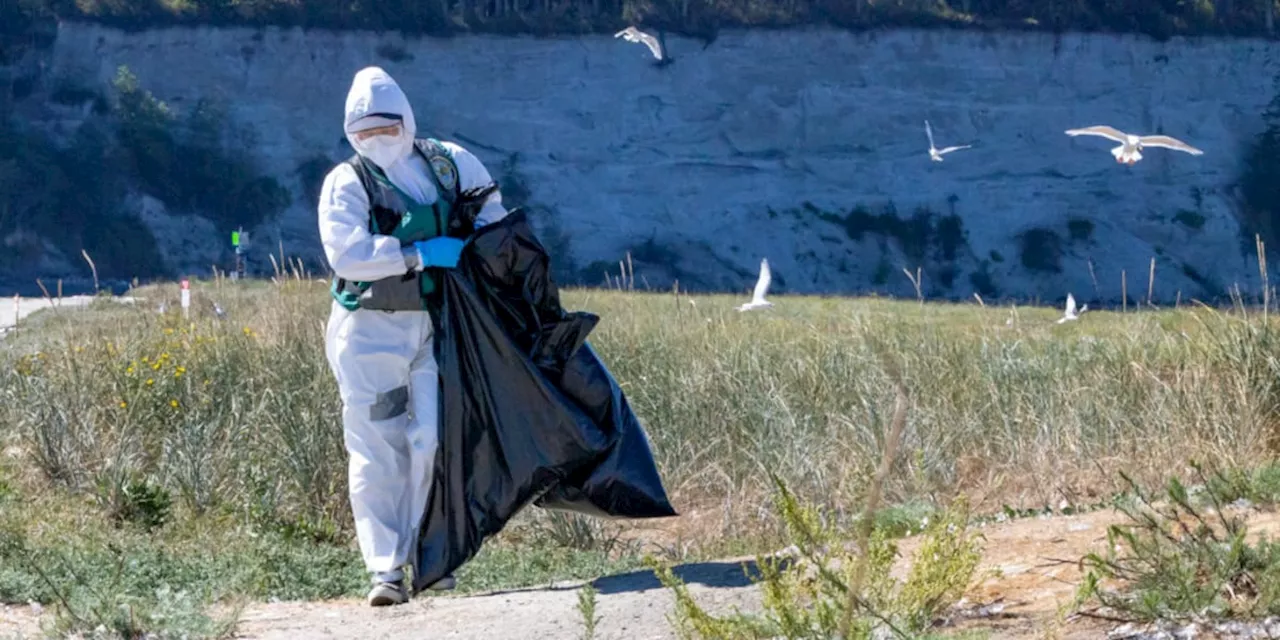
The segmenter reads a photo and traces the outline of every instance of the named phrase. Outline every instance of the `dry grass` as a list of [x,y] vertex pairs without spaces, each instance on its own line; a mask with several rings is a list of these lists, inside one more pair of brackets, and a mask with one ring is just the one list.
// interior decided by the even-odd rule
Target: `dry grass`
[[[525,513],[502,538],[513,545],[554,537],[566,548],[599,548],[604,559],[659,548],[669,560],[769,549],[784,533],[772,510],[772,471],[806,504],[816,505],[838,525],[857,521],[885,445],[897,392],[880,354],[888,353],[910,394],[906,425],[882,491],[885,505],[938,505],[965,494],[976,512],[1094,501],[1120,490],[1118,469],[1143,482],[1160,483],[1194,457],[1213,467],[1250,467],[1273,455],[1280,346],[1273,319],[1241,307],[1230,313],[1201,308],[1123,313],[1090,311],[1077,322],[1058,325],[1056,310],[853,299],[778,296],[772,309],[740,315],[730,297],[569,289],[565,305],[597,312],[605,319],[591,337],[649,431],[662,473],[683,517],[670,521],[599,525]],[[322,336],[329,303],[327,284],[296,277],[277,282],[193,283],[191,318],[182,319],[177,285],[152,286],[133,293],[146,300],[132,307],[101,300],[88,308],[39,312],[0,345],[0,448],[13,464],[0,468],[0,495],[7,481],[21,494],[57,496],[92,509],[64,522],[66,530],[91,529],[103,522],[175,539],[174,549],[200,538],[230,536],[229,547],[241,544],[236,532],[274,531],[283,547],[318,544],[354,561],[336,388],[323,357]],[[0,521],[18,524],[29,540],[42,535],[30,509],[5,513],[0,499]],[[323,586],[324,594],[359,588],[359,573],[352,563],[340,581]],[[542,571],[510,555],[518,571]],[[476,572],[512,573],[499,562]],[[246,584],[227,578],[225,597]],[[214,300],[228,312],[224,319],[213,314]]]
[[869,344],[871,336],[894,352],[912,393],[911,420],[902,443],[903,453],[886,490],[890,501],[968,492],[990,504],[1041,505],[1066,498],[1074,502],[1112,492],[1116,468],[1155,480],[1193,456],[1218,464],[1248,464],[1263,453],[1275,406],[1274,329],[1260,317],[1224,314],[1206,309],[1134,313],[1089,312],[1078,322],[1055,326],[1052,310],[980,308],[968,305],[926,305],[870,299],[782,298],[770,312],[740,315],[728,310],[732,301],[712,298],[677,306],[672,296],[575,292],[568,302],[602,314],[606,319],[593,337],[653,435],[667,479],[681,496],[737,496],[766,483],[759,470],[774,469],[801,495],[837,509],[855,509],[879,456],[893,396],[892,384]]
[[[591,338],[648,428],[663,475],[683,511],[720,511],[718,518],[699,517],[719,537],[743,534],[769,518],[767,469],[776,472],[801,498],[845,514],[857,513],[880,456],[896,391],[874,349],[891,351],[911,392],[910,421],[884,492],[889,503],[970,493],[977,509],[1087,500],[1117,490],[1115,470],[1159,481],[1191,456],[1216,466],[1248,466],[1267,454],[1274,427],[1277,384],[1275,323],[1257,314],[1187,308],[1136,313],[1088,312],[1077,322],[1056,326],[1054,311],[855,299],[784,297],[768,311],[737,314],[730,298],[573,289],[564,293],[567,307],[592,310],[605,318]],[[341,525],[347,519],[336,390],[323,357],[322,334],[329,303],[324,283],[290,279],[282,284],[196,285],[191,321],[181,321],[176,286],[143,289],[136,309],[100,304],[86,313],[47,313],[11,340],[1,413],[50,480],[80,490],[105,476],[118,486],[123,470],[151,475],[174,493],[180,509],[199,513],[212,507]],[[224,321],[210,313],[214,298],[229,312]],[[156,297],[167,298],[169,314],[155,314]]]

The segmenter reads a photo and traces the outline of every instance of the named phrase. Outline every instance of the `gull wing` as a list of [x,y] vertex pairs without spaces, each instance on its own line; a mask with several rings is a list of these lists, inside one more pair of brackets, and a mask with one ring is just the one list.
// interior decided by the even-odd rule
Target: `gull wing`
[[971,147],[971,145],[963,145],[961,146],[953,146],[938,150],[939,155],[944,154],[959,150],[966,149]]
[[1105,137],[1123,143],[1127,143],[1127,134],[1112,127],[1103,125],[1097,125],[1083,128],[1066,130],[1065,133],[1070,136],[1087,135],[1091,135]]
[[1202,155],[1203,151],[1174,138],[1164,135],[1140,136],[1140,144],[1144,146],[1165,148],[1183,151],[1195,155]]
[[1075,315],[1077,311],[1077,307],[1076,302],[1072,294],[1068,293],[1066,304],[1066,316]]
[[648,46],[655,58],[660,60],[663,59],[664,53],[660,42],[652,35],[645,33],[641,33],[639,37],[644,44]]
[[645,44],[656,58],[661,59],[663,54],[661,45],[655,37],[639,30],[634,25],[616,33],[615,37],[622,37],[627,41]]
[[764,297],[771,282],[771,272],[766,258],[761,261],[760,273],[752,295],[752,303],[764,302]]
[[936,148],[930,125],[928,121],[929,120],[925,120],[926,131],[931,149]]

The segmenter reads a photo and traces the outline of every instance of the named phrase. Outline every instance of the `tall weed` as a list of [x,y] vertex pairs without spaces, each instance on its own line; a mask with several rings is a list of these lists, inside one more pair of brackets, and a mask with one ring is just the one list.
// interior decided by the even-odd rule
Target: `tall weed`
[[926,528],[923,543],[914,555],[906,580],[895,579],[891,573],[898,549],[882,529],[875,529],[864,548],[851,547],[840,529],[832,526],[821,511],[798,502],[783,484],[778,486],[778,513],[787,526],[798,557],[758,557],[764,611],[760,616],[738,613],[719,617],[705,611],[669,567],[651,562],[662,584],[673,591],[677,602],[674,621],[682,637],[707,639],[820,638],[872,638],[888,632],[897,637],[918,637],[932,627],[936,619],[959,600],[972,581],[981,555],[981,542],[968,528],[967,506],[960,501]]
[[[1197,308],[1137,313],[1090,312],[1074,323],[1055,325],[1053,311],[884,301],[785,297],[764,313],[732,312],[733,300],[648,293],[567,290],[565,304],[599,313],[604,319],[591,338],[648,430],[663,477],[682,510],[717,516],[699,518],[697,539],[714,540],[780,533],[768,515],[771,484],[758,470],[771,468],[802,499],[820,504],[843,523],[857,518],[887,437],[894,382],[880,354],[889,353],[911,383],[911,427],[901,434],[901,450],[884,483],[885,504],[942,500],[969,492],[980,507],[1090,502],[1121,489],[1112,472],[1122,467],[1140,482],[1157,482],[1190,454],[1220,466],[1249,467],[1263,458],[1280,431],[1280,343],[1273,318],[1241,309],[1229,313]],[[195,283],[191,318],[182,318],[175,285],[155,286],[134,293],[148,301],[133,308],[109,304],[37,314],[0,352],[7,360],[0,423],[15,426],[24,455],[52,483],[83,494],[124,484],[140,474],[172,495],[177,514],[237,513],[260,525],[350,535],[338,394],[324,357],[321,331],[330,306],[325,284],[296,275],[271,282]],[[214,301],[227,311],[226,319],[211,313]],[[162,299],[170,311],[160,316],[153,308]]]

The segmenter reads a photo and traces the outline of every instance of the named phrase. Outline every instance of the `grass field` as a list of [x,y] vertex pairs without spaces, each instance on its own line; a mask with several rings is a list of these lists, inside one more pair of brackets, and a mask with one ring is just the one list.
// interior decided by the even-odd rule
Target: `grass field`
[[[876,299],[778,297],[772,310],[734,313],[736,298],[572,289],[562,294],[567,307],[595,312],[604,318],[590,340],[620,382],[650,435],[661,471],[682,518],[661,522],[609,524],[529,510],[458,576],[464,590],[520,585],[638,566],[644,553],[675,561],[776,548],[785,534],[771,510],[769,470],[783,479],[799,499],[827,510],[836,525],[853,523],[877,466],[895,395],[886,368],[900,369],[909,392],[909,415],[898,458],[885,484],[886,518],[904,527],[963,494],[977,513],[1103,501],[1123,488],[1117,471],[1156,485],[1194,459],[1219,467],[1250,468],[1273,458],[1280,387],[1280,344],[1274,320],[1261,311],[1196,308],[1086,313],[1076,322],[1055,325],[1055,309],[934,304]],[[366,584],[352,538],[336,388],[323,357],[322,333],[329,302],[326,283],[291,279],[283,283],[194,283],[192,316],[182,320],[176,285],[143,287],[135,307],[102,300],[84,309],[48,310],[31,316],[0,345],[0,601],[63,603],[63,625],[216,625],[197,613],[210,600],[360,596]],[[214,300],[228,311],[225,320],[213,316]],[[154,309],[162,298],[170,311],[162,316]]]

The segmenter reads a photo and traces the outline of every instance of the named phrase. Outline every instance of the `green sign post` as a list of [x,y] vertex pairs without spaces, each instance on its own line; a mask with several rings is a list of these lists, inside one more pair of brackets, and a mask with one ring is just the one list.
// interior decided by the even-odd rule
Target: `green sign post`
[[241,244],[242,228],[231,232],[231,240],[235,255],[235,279],[239,280],[244,278],[245,264],[243,257],[243,251]]

